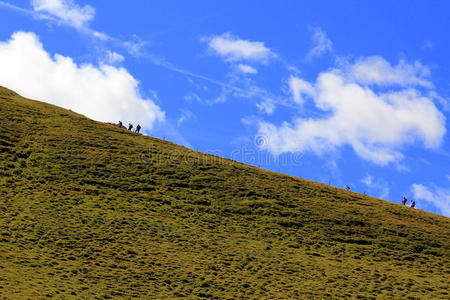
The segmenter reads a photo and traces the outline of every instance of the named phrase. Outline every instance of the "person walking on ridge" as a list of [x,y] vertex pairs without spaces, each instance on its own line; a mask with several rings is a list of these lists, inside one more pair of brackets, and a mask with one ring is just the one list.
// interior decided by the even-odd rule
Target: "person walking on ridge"
[[129,122],[128,129],[129,130],[131,131],[133,129],[133,125],[130,123]]
[[412,200],[411,203],[411,207],[414,208],[415,208],[416,204],[415,200]]
[[348,185],[346,185],[346,190],[349,191],[351,190],[351,187]]
[[407,198],[405,197],[403,197],[402,202],[403,205],[406,205],[407,202]]
[[141,133],[140,132],[141,127],[139,123],[136,127],[136,128],[135,132],[137,133]]

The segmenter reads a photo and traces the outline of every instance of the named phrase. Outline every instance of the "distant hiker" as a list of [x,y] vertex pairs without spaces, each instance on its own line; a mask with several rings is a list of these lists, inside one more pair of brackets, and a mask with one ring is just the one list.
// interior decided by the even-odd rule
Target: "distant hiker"
[[131,131],[133,129],[133,125],[130,123],[129,122],[128,129],[129,130]]
[[415,200],[412,200],[411,203],[411,207],[414,208],[415,208],[416,204]]
[[141,128],[141,127],[139,123],[136,127],[136,128],[135,132],[139,133]]
[[123,123],[120,121],[119,120],[118,125],[121,129],[123,127]]
[[407,198],[405,197],[403,197],[402,202],[403,205],[406,205],[407,202]]
[[346,190],[349,191],[351,190],[351,187],[348,185],[346,185]]

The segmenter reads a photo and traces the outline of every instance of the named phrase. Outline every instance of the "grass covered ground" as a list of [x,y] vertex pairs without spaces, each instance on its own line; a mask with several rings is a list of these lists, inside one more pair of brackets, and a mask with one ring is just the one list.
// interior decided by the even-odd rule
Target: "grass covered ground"
[[22,98],[15,93],[0,87],[0,298],[11,299],[176,299],[180,298],[247,299],[449,299],[450,253],[450,223],[448,218],[309,181],[271,172],[201,153],[164,141],[136,134],[114,126],[93,121],[72,112],[50,105]]

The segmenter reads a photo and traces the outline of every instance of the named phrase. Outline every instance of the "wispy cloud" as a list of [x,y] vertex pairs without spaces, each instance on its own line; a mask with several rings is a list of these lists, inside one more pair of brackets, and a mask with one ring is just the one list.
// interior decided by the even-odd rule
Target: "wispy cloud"
[[195,78],[200,79],[233,91],[240,92],[246,92],[241,88],[236,86],[228,83],[210,78],[190,71],[177,66],[167,61],[163,58],[158,57],[148,53],[142,57],[153,64],[172,71],[189,76]]
[[124,56],[120,54],[113,51],[108,50],[106,54],[104,59],[106,64],[111,64],[111,65],[123,62],[125,58],[124,57]]
[[195,102],[199,103],[200,104],[204,104],[204,102],[198,94],[194,93],[190,93],[184,96],[184,100],[185,100],[190,103]]
[[231,98],[238,99],[243,99],[255,101],[256,107],[262,112],[269,115],[275,111],[277,105],[290,105],[285,99],[260,86],[252,79],[248,78],[243,74],[232,69],[227,76],[229,84],[230,84],[238,88],[231,89],[224,87],[219,95],[213,99],[205,102],[207,104],[212,104],[226,102]]
[[333,44],[331,40],[329,40],[325,32],[319,27],[313,27],[311,28],[312,34],[312,46],[311,48],[308,52],[306,56],[307,59],[310,60],[314,58],[322,55],[328,52],[332,52],[333,48]]
[[191,119],[195,118],[195,116],[193,112],[187,109],[183,109],[181,112],[181,114],[177,121],[177,126],[180,126],[185,122]]
[[91,6],[87,5],[83,6],[80,6],[72,0],[31,0],[31,4],[35,12],[39,14],[57,19],[69,25],[79,29],[88,28],[90,21],[94,18],[95,14],[95,9]]
[[19,12],[32,15],[37,17],[38,15],[31,10],[14,5],[4,1],[0,1],[0,6],[2,6]]
[[349,77],[360,84],[371,85],[393,86],[394,85],[405,87],[410,86],[420,86],[428,88],[433,88],[433,84],[428,78],[430,75],[430,69],[417,61],[411,64],[408,63],[402,60],[396,65],[392,65],[380,56],[361,57],[354,63],[348,65],[345,71]]
[[269,115],[273,113],[275,110],[275,105],[274,101],[270,98],[267,98],[265,99],[259,103],[256,104],[256,105],[260,110]]
[[26,8],[11,4],[4,1],[0,1],[0,6],[8,8],[28,15],[38,20],[44,20],[54,24],[72,27],[81,32],[97,39],[104,40],[108,40],[113,39],[106,34],[89,28],[89,22],[95,17],[95,9],[90,6],[78,6],[73,0],[31,0],[31,9]]

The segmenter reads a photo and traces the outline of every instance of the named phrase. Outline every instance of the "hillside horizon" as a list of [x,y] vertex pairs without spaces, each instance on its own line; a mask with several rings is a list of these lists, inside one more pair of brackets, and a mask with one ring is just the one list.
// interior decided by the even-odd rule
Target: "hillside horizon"
[[246,298],[312,299],[317,297],[372,299],[447,299],[450,250],[450,220],[445,217],[319,183],[258,168],[224,158],[202,153],[165,141],[131,132],[114,125],[93,121],[79,114],[49,104],[23,98],[13,91],[0,87],[0,241],[0,295],[6,298],[48,297],[52,298],[182,298],[186,297],[219,299]]

